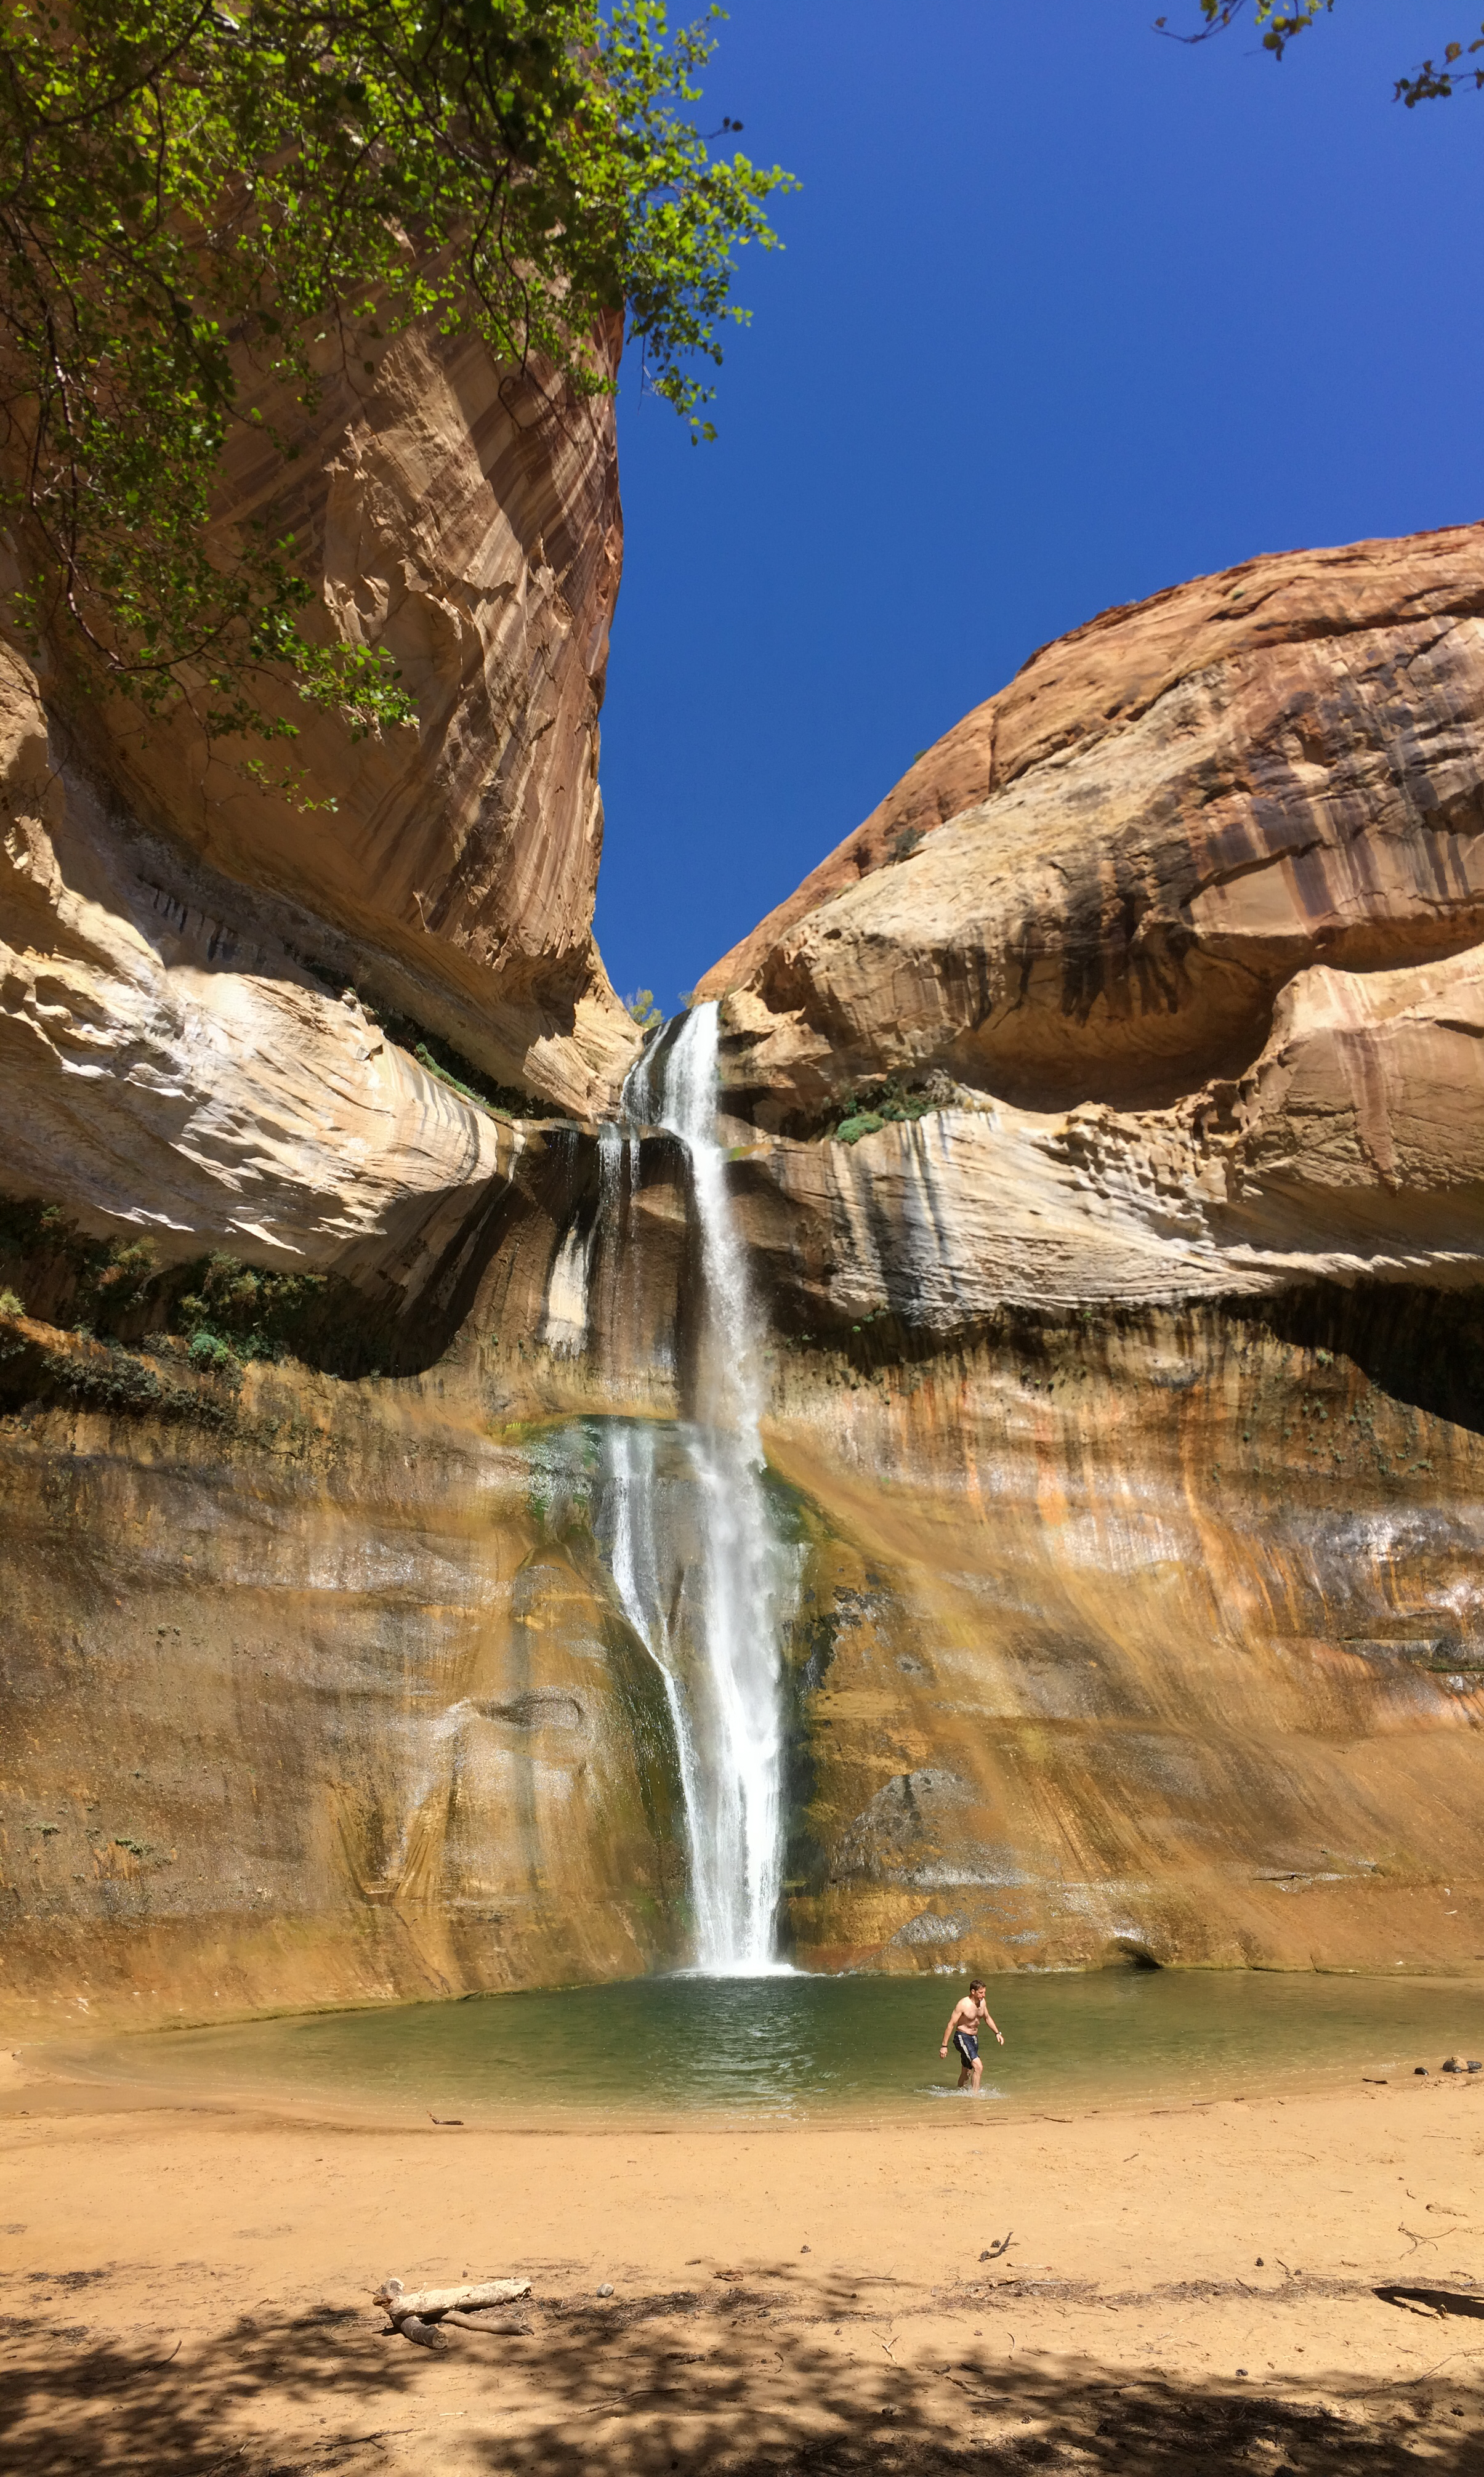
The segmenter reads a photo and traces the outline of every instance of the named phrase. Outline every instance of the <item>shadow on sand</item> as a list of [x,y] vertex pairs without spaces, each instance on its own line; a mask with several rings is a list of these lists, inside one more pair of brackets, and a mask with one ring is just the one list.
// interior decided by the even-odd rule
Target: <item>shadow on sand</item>
[[[536,2309],[526,2339],[457,2334],[446,2354],[433,2355],[382,2329],[369,2312],[323,2310],[280,2322],[250,2317],[172,2349],[104,2333],[72,2316],[89,2301],[76,2291],[57,2316],[0,2315],[0,2468],[43,2477],[136,2470],[152,2477],[319,2477],[319,2472],[458,2471],[471,2477],[669,2477],[918,2473],[1076,2468],[1093,2477],[1209,2477],[1235,2468],[1385,2477],[1424,2466],[1438,2477],[1477,2477],[1484,2461],[1479,2391],[1440,2372],[1393,2384],[1332,2381],[1318,2392],[1108,2369],[1089,2361],[1018,2365],[990,2349],[896,2364],[875,2330],[858,2330],[855,2360],[829,2346],[818,2322],[731,2298],[724,2324],[709,2300],[687,2294],[650,2297],[601,2312],[586,2305]],[[1434,2289],[1374,2290],[1385,2302],[1476,2317],[1481,2301]],[[1450,2373],[1471,2373],[1467,2347]]]

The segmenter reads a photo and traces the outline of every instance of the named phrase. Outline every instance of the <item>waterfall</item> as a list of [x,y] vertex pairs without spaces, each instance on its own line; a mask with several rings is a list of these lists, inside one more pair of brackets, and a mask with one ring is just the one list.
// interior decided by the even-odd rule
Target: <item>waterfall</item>
[[770,1524],[760,1435],[764,1376],[748,1262],[728,1191],[725,1151],[717,1137],[719,1012],[713,1002],[689,1013],[673,1041],[647,1053],[632,1072],[623,1100],[630,1128],[655,1123],[677,1138],[687,1155],[703,1303],[696,1346],[693,1417],[679,1423],[605,1422],[602,1528],[617,1592],[631,1624],[662,1674],[678,1749],[695,1926],[695,1962],[704,1972],[757,1972],[775,1965],[775,1927],[781,1874],[783,1738],[779,1632],[791,1582],[791,1560]]

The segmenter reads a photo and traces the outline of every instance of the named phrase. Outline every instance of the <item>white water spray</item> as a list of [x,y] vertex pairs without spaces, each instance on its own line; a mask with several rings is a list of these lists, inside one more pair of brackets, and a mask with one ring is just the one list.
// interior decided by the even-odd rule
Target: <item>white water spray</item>
[[630,1123],[658,1124],[678,1138],[687,1155],[701,1264],[703,1312],[697,1342],[694,1420],[678,1429],[611,1422],[605,1448],[611,1569],[627,1617],[662,1672],[677,1744],[688,1848],[697,1965],[706,1973],[755,1972],[775,1966],[775,1935],[781,1868],[783,1743],[779,1632],[791,1578],[791,1561],[769,1521],[759,1433],[764,1382],[748,1264],[727,1186],[725,1152],[717,1138],[718,1011],[714,1002],[693,1010],[669,1047],[639,1062],[624,1096]]

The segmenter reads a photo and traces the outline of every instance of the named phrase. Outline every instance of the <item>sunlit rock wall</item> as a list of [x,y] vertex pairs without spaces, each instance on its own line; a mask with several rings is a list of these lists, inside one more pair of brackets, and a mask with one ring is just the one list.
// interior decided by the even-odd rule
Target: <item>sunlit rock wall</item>
[[[251,744],[209,740],[186,708],[161,722],[98,700],[43,646],[33,660],[0,647],[0,1189],[45,1194],[99,1229],[129,1227],[181,1256],[213,1246],[263,1264],[341,1269],[357,1280],[408,1290],[504,1170],[495,1124],[452,1105],[406,1053],[430,1034],[515,1094],[588,1114],[607,1105],[637,1045],[593,945],[591,920],[602,833],[597,730],[622,543],[610,404],[500,372],[481,347],[411,333],[383,347],[370,374],[329,371],[312,413],[277,408],[301,448],[288,472],[240,425],[220,521],[265,520],[298,535],[319,582],[318,627],[388,651],[417,707],[417,726],[354,741],[341,719],[287,702],[301,737],[272,748],[255,779]],[[366,1010],[401,1020],[403,1050],[386,1041]]]
[[1030,1110],[1160,1108],[1249,1069],[1272,1034],[1277,993],[1316,963],[1358,973],[1445,961],[1484,938],[1484,537],[1476,527],[1258,561],[1102,616],[1032,657],[1014,682],[925,756],[878,813],[702,984],[704,994],[730,993],[729,1079],[763,1125],[807,1115],[864,1076],[942,1070],[991,1096]]
[[[800,1960],[827,1967],[1067,1967],[1133,1958],[1170,1964],[1470,1970],[1484,1966],[1484,1814],[1478,1796],[1484,1674],[1484,1302],[1477,1286],[1316,1271],[1240,1283],[1194,1278],[1183,1300],[1166,1297],[1116,1233],[1063,1275],[1063,1304],[1029,1294],[986,1175],[974,1219],[930,1170],[904,1189],[891,1163],[958,1140],[935,1114],[853,1144],[754,1144],[734,1164],[735,1193],[771,1311],[769,1448],[779,1517],[803,1547],[801,1597],[786,1646],[792,1829],[784,1935]],[[556,1423],[586,1397],[617,1414],[662,1417],[687,1409],[690,1261],[677,1149],[657,1137],[638,1148],[631,1209],[643,1246],[591,1224],[597,1167],[568,1227],[591,1232],[584,1327],[519,1362],[528,1401]],[[818,1223],[783,1184],[816,1176],[853,1182],[858,1212],[831,1282],[809,1253]],[[530,1300],[512,1296],[490,1331],[536,1322]]]
[[[1484,1709],[1484,1416],[1480,536],[1468,532],[1253,564],[1079,631],[967,720],[724,970],[733,1189],[769,1325],[771,1496],[802,1580],[785,1647],[790,1820],[785,1946],[811,1964],[914,1970],[1166,1964],[1463,1971],[1484,1966],[1479,1749]],[[0,1789],[0,2011],[8,2026],[183,2017],[623,1974],[682,1955],[687,1914],[675,1756],[655,1667],[625,1622],[602,1552],[603,1420],[689,1414],[701,1272],[680,1146],[659,1132],[601,1145],[592,1129],[634,1044],[607,998],[551,996],[582,943],[528,886],[499,954],[460,896],[425,954],[400,913],[371,931],[377,796],[296,858],[281,821],[257,847],[185,832],[61,744],[22,667],[8,674],[3,1015],[8,1185],[67,1204],[87,1227],[347,1276],[387,1347],[362,1380],[302,1362],[225,1370],[193,1363],[147,1297],[111,1338],[77,1334],[64,1265],[1,1269],[32,1314],[0,1301],[0,1522],[9,1607]],[[574,1111],[568,1123],[507,1122],[464,1101],[379,1031],[421,955],[424,1022]],[[572,920],[582,838],[552,778],[528,816],[559,815]]]
[[586,1534],[560,1535],[547,1520],[540,1454],[504,1432],[499,1396],[472,1376],[347,1385],[297,1369],[255,1369],[235,1389],[177,1378],[168,1413],[56,1404],[0,1420],[0,1524],[6,1544],[6,1715],[0,1769],[0,2018],[29,2035],[101,2022],[207,2019],[273,2007],[340,2005],[635,1974],[681,1956],[684,1874],[673,1754],[657,1673],[622,1624]]
[[[801,1595],[785,1639],[790,1821],[785,1943],[813,1965],[903,1969],[1093,1966],[1123,1957],[1175,1964],[1469,1970],[1484,1962],[1478,1746],[1484,1709],[1484,1322],[1470,1292],[1322,1282],[1247,1300],[1000,1311],[948,1339],[898,1313],[775,1338],[769,1363],[775,1513],[796,1544]],[[678,1147],[662,1137],[634,1147],[630,1209],[602,1224],[594,1140],[537,1130],[456,1345],[423,1375],[345,1383],[285,1364],[228,1381],[161,1359],[166,1400],[110,1400],[123,1354],[20,1318],[6,1324],[0,1483],[10,1571],[0,2010],[18,2033],[70,2020],[195,2018],[280,2003],[336,2003],[625,1973],[682,1956],[687,1915],[676,1764],[656,1672],[626,1624],[601,1552],[601,1422],[686,1414],[695,1275]]]
[[1048,649],[924,757],[860,829],[702,984],[723,997],[739,1192],[779,1342],[775,1455],[826,1525],[818,1575],[795,1927],[804,1950],[894,1965],[1057,1964],[1125,1949],[1169,1960],[1377,1967],[1484,1964],[1476,1813],[1481,1699],[1479,1439],[1484,1429],[1484,534],[1470,529],[1259,561],[1102,616]]
[[801,1769],[790,1916],[800,1957],[827,1966],[1086,1967],[1122,1957],[1189,1964],[1472,1970],[1484,1964],[1484,1825],[1478,1793],[1484,1689],[1484,1315],[1425,1295],[1328,1291],[1265,1309],[1091,1313],[987,1333],[964,1349],[908,1359],[867,1333],[849,1350],[786,1353],[770,1449],[819,1524],[803,1639]]
[[[486,1071],[581,1111],[603,1096],[633,1049],[632,1030],[607,985],[590,932],[602,836],[598,725],[623,548],[611,397],[580,398],[537,361],[525,376],[499,366],[476,338],[438,338],[427,323],[372,347],[374,366],[355,369],[327,342],[316,405],[264,401],[267,424],[235,431],[220,522],[224,533],[255,520],[293,533],[317,574],[319,630],[388,653],[417,707],[417,726],[353,741],[339,719],[281,700],[301,732],[288,753],[282,794],[240,772],[237,748],[208,740],[183,712],[164,729],[140,730],[135,714],[73,708],[74,729],[131,810],[231,879],[296,904],[345,943],[376,994],[446,1036]],[[300,454],[286,469],[266,433],[296,438]]]
[[[159,2017],[632,1971],[679,1949],[669,1754],[631,1639],[613,1632],[601,1580],[547,1539],[528,1462],[492,1441],[498,1399],[415,1373],[443,1359],[492,1264],[507,1287],[533,1246],[537,1300],[565,1222],[569,1144],[522,1113],[606,1107],[637,1046],[590,935],[602,830],[597,731],[622,544],[611,405],[497,369],[477,346],[415,333],[377,347],[372,371],[327,367],[313,413],[269,407],[300,449],[288,475],[239,428],[219,518],[296,532],[319,585],[316,626],[389,651],[417,707],[417,728],[364,740],[291,703],[302,736],[249,778],[239,749],[92,699],[49,648],[0,650],[0,1561],[8,1601],[0,1747],[1,2002],[17,2018]],[[404,1374],[361,1386],[295,1361],[212,1371],[172,1328],[171,1270],[213,1256],[325,1288],[327,1364],[383,1364]],[[477,1107],[412,1055],[424,1038],[509,1091],[507,1115]],[[79,1289],[80,1246],[129,1247],[130,1311],[87,1334],[120,1264]],[[47,1207],[57,1243],[14,1242],[11,1198]]]

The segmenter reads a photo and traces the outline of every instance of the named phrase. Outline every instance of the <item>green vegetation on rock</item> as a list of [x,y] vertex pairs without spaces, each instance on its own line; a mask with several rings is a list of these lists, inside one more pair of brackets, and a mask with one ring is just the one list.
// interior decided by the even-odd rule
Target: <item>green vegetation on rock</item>
[[889,1123],[913,1123],[952,1099],[952,1079],[936,1072],[915,1086],[897,1076],[888,1077],[864,1095],[853,1091],[836,1102],[833,1122],[826,1131],[838,1140],[852,1145]]
[[235,1382],[250,1361],[295,1359],[350,1377],[376,1372],[386,1363],[390,1329],[364,1295],[339,1275],[258,1268],[219,1251],[184,1264],[161,1266],[150,1238],[95,1238],[80,1230],[60,1206],[42,1201],[0,1199],[0,1263],[19,1283],[0,1295],[0,1314],[23,1315],[22,1296],[37,1320],[113,1347],[107,1366],[81,1355],[66,1381],[68,1389],[98,1390],[141,1406],[159,1394],[161,1379],[116,1344],[142,1344],[157,1355],[176,1347],[192,1371]]
[[385,341],[419,320],[440,335],[477,334],[502,363],[588,394],[609,392],[620,318],[644,354],[648,386],[705,434],[709,394],[694,365],[720,360],[719,328],[745,315],[729,299],[737,242],[775,243],[763,205],[788,179],[736,155],[713,162],[690,113],[711,43],[703,25],[672,31],[654,0],[14,0],[0,34],[0,397],[7,417],[0,497],[21,557],[13,615],[152,713],[187,701],[210,733],[289,739],[298,726],[263,702],[273,680],[361,733],[409,721],[412,704],[380,648],[320,639],[304,542],[262,524],[217,521],[223,450],[245,428],[262,442],[258,505],[297,453],[296,433],[329,373],[373,378]]

